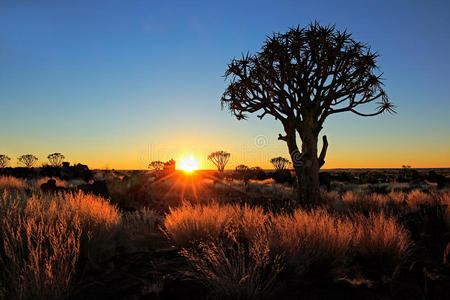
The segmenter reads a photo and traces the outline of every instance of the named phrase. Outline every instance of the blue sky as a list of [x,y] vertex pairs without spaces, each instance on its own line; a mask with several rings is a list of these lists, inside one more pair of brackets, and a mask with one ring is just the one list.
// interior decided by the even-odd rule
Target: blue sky
[[[248,121],[236,121],[229,113],[221,110],[219,99],[226,85],[222,76],[230,59],[246,51],[255,52],[261,47],[266,35],[276,31],[285,31],[291,26],[304,26],[315,20],[325,24],[336,24],[338,29],[348,29],[356,40],[366,42],[381,55],[379,65],[386,79],[386,91],[398,108],[399,114],[365,118],[344,114],[327,119],[324,130],[330,142],[326,167],[399,167],[404,164],[420,167],[450,167],[449,74],[450,32],[449,1],[220,1],[39,1],[4,1],[0,3],[0,151],[15,159],[19,154],[34,153],[43,163],[48,153],[63,152],[71,162],[83,162],[94,168],[143,168],[152,160],[179,159],[186,155],[196,157],[204,168],[212,167],[203,159],[209,152],[221,149],[232,152],[230,167],[242,163],[267,167],[271,155],[287,155],[286,145],[276,139],[282,127],[274,120],[252,118]],[[254,140],[263,134],[265,147],[256,147]]]

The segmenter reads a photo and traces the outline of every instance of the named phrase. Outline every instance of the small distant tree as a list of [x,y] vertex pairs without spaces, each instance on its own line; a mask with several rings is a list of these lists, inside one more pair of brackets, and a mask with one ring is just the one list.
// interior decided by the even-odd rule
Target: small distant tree
[[62,162],[65,158],[65,156],[60,153],[52,153],[54,154],[49,154],[47,158],[48,158],[49,161],[51,166],[56,167],[60,167],[62,166]]
[[26,154],[28,155],[23,155],[18,158],[18,163],[28,168],[32,168],[33,167],[35,163],[38,159],[37,157],[31,154]]
[[224,151],[217,151],[212,153],[208,156],[208,160],[212,162],[217,168],[220,173],[222,173],[225,167],[228,162],[231,154]]
[[7,167],[8,163],[9,163],[10,159],[7,155],[2,154],[1,156],[0,154],[0,168],[4,168]]
[[149,164],[148,168],[151,170],[155,170],[153,171],[158,172],[162,170],[164,166],[164,163],[161,161],[153,161]]
[[276,158],[272,158],[270,161],[273,165],[276,171],[277,170],[285,170],[290,165],[290,161],[288,159],[281,157],[274,157]]

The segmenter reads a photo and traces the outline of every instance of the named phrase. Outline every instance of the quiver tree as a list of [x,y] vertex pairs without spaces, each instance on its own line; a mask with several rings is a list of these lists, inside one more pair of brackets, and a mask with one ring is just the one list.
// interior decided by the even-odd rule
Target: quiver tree
[[[270,115],[282,123],[284,131],[278,139],[286,142],[297,177],[300,200],[305,204],[313,203],[319,196],[319,183],[318,174],[320,166],[325,162],[326,146],[322,150],[318,158],[318,136],[327,117],[333,114],[344,112],[351,112],[360,116],[373,116],[386,112],[394,112],[393,107],[384,90],[381,75],[377,73],[377,53],[372,51],[368,45],[353,40],[350,34],[345,31],[336,30],[334,26],[322,26],[316,22],[304,28],[291,28],[287,33],[275,33],[266,39],[261,50],[255,54],[247,54],[238,59],[231,59],[224,77],[230,81],[221,99],[222,107],[227,107],[237,119],[246,119],[248,113],[259,113],[258,118]],[[377,102],[374,112],[364,113],[359,110],[360,105]],[[302,143],[300,152],[297,142],[297,133]]]
[[0,157],[0,168],[5,168],[7,167],[10,160],[10,159],[7,155],[1,154]]
[[221,173],[223,172],[225,167],[228,162],[231,154],[224,151],[217,151],[212,153],[208,156],[208,160],[212,162],[217,168],[220,174]]
[[31,154],[26,154],[28,155],[23,155],[18,158],[18,162],[24,166],[28,168],[32,168],[35,163],[38,159],[37,157]]
[[164,166],[164,163],[161,161],[153,161],[149,164],[148,168],[155,171],[156,172],[158,172],[162,170]]
[[51,166],[56,167],[61,167],[62,165],[62,163],[65,158],[65,156],[60,153],[52,153],[54,154],[49,154],[47,157],[49,161]]
[[274,157],[276,158],[272,158],[270,161],[273,165],[276,171],[277,170],[285,170],[289,166],[290,162],[288,159],[281,157]]

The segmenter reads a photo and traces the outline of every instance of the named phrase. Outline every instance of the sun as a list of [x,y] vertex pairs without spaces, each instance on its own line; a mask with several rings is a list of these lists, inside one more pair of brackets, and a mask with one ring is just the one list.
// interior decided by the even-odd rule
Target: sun
[[180,169],[186,172],[190,172],[194,171],[198,169],[198,161],[192,157],[186,157],[182,159],[180,163]]

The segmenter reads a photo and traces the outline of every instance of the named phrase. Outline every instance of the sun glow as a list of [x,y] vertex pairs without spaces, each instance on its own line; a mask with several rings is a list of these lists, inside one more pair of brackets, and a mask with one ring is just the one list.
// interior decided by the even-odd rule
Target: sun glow
[[186,157],[182,159],[180,163],[180,169],[186,172],[191,172],[197,170],[199,165],[197,160],[192,157]]

